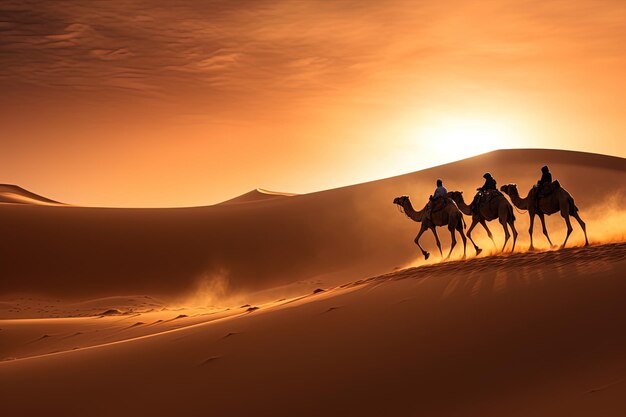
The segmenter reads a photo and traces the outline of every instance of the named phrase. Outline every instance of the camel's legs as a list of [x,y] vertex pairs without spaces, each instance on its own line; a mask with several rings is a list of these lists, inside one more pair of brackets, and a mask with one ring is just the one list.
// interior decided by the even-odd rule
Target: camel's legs
[[589,244],[587,237],[586,229],[586,225],[585,223],[580,217],[578,213],[579,212],[574,212],[572,215],[578,222],[580,225],[584,233],[585,239],[585,246],[588,246]]
[[439,249],[441,258],[443,258],[443,257],[440,240],[439,241],[438,235],[436,229],[436,227],[432,227],[431,229],[434,235],[438,249]]
[[481,249],[476,245],[471,236],[471,233],[474,228],[478,223],[478,222],[479,221],[474,218],[472,218],[472,222],[468,230],[467,231],[467,236],[473,245],[475,249],[476,253],[476,255],[479,255],[482,251],[482,249]]
[[494,239],[492,234],[486,223],[484,219],[481,219],[480,222],[484,229],[485,229],[495,248],[497,249],[497,246]]
[[502,248],[501,252],[503,252],[510,237],[510,235],[506,221],[503,218],[500,222],[503,228],[505,235],[504,243]]
[[454,248],[456,244],[455,230],[454,227],[449,227],[449,229],[451,233],[451,246],[450,251],[448,255],[445,259],[445,260],[449,259]]
[[543,213],[539,212],[538,215],[540,219],[542,226],[543,233],[546,237],[547,238],[550,245],[552,247],[554,246],[548,234],[547,227],[546,229],[545,222],[545,217]]
[[419,239],[426,229],[425,225],[420,228],[420,230],[414,241],[420,249],[422,252],[422,253],[426,260],[429,258],[430,254],[422,248],[419,242]]
[[514,221],[513,219],[509,219],[509,225],[512,231],[513,237],[513,244],[511,252],[514,252],[516,241],[518,234],[518,233],[515,227]]
[[565,239],[563,244],[561,247],[561,249],[565,247],[568,239],[573,229],[569,218],[569,213],[565,210],[567,209],[561,209],[561,214],[565,221],[567,226],[567,231]]
[[530,244],[529,251],[533,251],[534,250],[533,239],[533,235],[534,219],[535,215],[534,211],[532,214],[529,210],[530,223],[529,228]]
[[459,222],[457,229],[461,236],[463,243],[463,255],[462,259],[466,259],[466,248],[467,240],[463,230],[462,222]]

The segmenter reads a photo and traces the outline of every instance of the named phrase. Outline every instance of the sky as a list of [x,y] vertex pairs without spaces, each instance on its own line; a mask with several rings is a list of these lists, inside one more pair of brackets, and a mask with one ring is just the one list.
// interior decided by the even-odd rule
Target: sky
[[304,193],[388,177],[502,148],[559,148],[626,157],[626,1],[618,0],[547,1],[543,0],[481,1],[360,0],[348,1],[252,1],[126,0],[88,1],[2,0],[0,8],[0,183],[16,184],[53,199],[77,205],[121,207],[169,207],[213,204],[257,188]]

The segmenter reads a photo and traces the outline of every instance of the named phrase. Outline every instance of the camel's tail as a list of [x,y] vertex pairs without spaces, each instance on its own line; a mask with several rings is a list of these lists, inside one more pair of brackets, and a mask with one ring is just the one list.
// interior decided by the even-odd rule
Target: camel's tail
[[461,219],[463,224],[463,229],[466,229],[466,223],[464,219],[464,217],[465,216],[461,215]]
[[515,217],[513,208],[510,204],[508,207],[509,212],[509,216],[514,222],[516,219],[516,217]]

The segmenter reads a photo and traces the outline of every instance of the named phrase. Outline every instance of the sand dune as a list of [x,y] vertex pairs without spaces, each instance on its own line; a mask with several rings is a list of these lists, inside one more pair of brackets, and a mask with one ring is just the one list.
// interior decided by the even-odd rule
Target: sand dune
[[4,203],[17,204],[47,205],[62,205],[62,203],[41,196],[26,190],[16,185],[4,184],[0,184],[0,204]]
[[[174,209],[107,209],[60,205],[10,185],[0,189],[6,204],[0,204],[0,379],[2,412],[11,416],[107,416],[111,415],[320,416],[622,416],[626,414],[626,314],[624,269],[626,265],[626,211],[622,208],[626,191],[626,164],[624,158],[551,150],[504,150],[392,178],[305,195],[276,195],[258,190],[215,206]],[[531,188],[545,162],[574,197],[587,226],[592,246],[550,250],[537,229],[535,244],[547,250],[528,253],[527,215],[516,211],[520,253],[494,254],[483,230],[473,235],[486,250],[480,257],[442,263],[435,255],[425,263],[412,243],[419,226],[397,211],[391,200],[407,193],[417,205],[423,205],[439,176],[450,190],[463,190],[470,198],[484,171],[491,171],[500,184],[516,182],[522,191]],[[547,223],[555,242],[563,238],[563,220],[553,215]],[[581,230],[576,229],[569,242],[573,247],[583,242]],[[492,223],[496,240],[501,241],[503,233]],[[432,251],[435,242],[425,237],[423,244]],[[449,243],[445,231],[440,231],[444,246]]]
[[[626,164],[623,158],[556,150],[504,150],[429,169],[384,180],[286,198],[280,197],[244,204],[221,204],[207,207],[172,209],[118,209],[23,205],[0,205],[0,259],[3,270],[0,291],[3,297],[31,293],[65,299],[83,299],[130,294],[143,294],[171,299],[195,293],[200,300],[205,293],[210,298],[267,290],[283,285],[287,296],[373,274],[382,273],[420,260],[413,239],[419,227],[398,213],[391,201],[396,195],[410,194],[414,201],[424,204],[436,178],[441,177],[450,190],[465,190],[470,196],[473,189],[482,184],[482,173],[489,169],[500,183],[517,182],[522,190],[527,189],[537,180],[540,166],[547,162],[559,180],[573,195],[584,219],[588,221],[590,239],[597,242],[606,239],[609,232],[618,238],[624,234],[624,223],[608,224],[621,203],[626,192]],[[556,242],[562,241],[564,227],[561,218],[553,215],[548,224]],[[521,248],[527,245],[527,215],[517,214]],[[575,228],[570,244],[580,243],[583,234]],[[432,237],[426,236],[422,243],[432,251],[434,244]],[[547,244],[536,227],[536,245]],[[491,225],[497,240],[503,235],[497,224]],[[473,233],[478,240],[486,238],[481,229]],[[443,245],[448,245],[448,235],[441,231]]]
[[626,356],[626,304],[622,301],[626,286],[622,271],[626,265],[626,243],[542,252],[496,256],[418,267],[360,280],[313,294],[269,303],[249,313],[245,304],[231,310],[207,311],[196,309],[142,313],[136,316],[94,317],[45,320],[3,320],[0,380],[9,381],[0,392],[4,412],[13,417],[62,413],[67,416],[94,415],[181,415],[256,416],[326,415],[395,416],[437,415],[442,416],[622,416],[626,411]]
[[279,192],[261,189],[262,188],[258,188],[241,195],[231,199],[225,201],[219,204],[226,204],[245,203],[263,201],[283,197],[291,197],[297,195],[292,193]]

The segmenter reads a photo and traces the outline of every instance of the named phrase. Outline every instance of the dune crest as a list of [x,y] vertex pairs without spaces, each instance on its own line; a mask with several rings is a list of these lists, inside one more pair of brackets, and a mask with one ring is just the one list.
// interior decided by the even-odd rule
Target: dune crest
[[10,184],[0,184],[0,204],[4,203],[13,204],[42,205],[66,205],[31,192],[19,186]]
[[[299,415],[306,416],[506,416],[511,415],[624,416],[626,317],[624,269],[626,265],[626,164],[623,158],[556,150],[511,150],[499,151],[392,178],[288,198],[284,194],[254,190],[233,203],[178,209],[131,209],[31,207],[27,204],[0,204],[0,380],[12,381],[0,390],[3,411],[10,416],[57,414],[72,416],[147,415],[196,415],[202,409],[223,417]],[[528,252],[527,216],[517,215],[520,234],[516,254],[492,252],[484,232],[475,232],[486,248],[480,257],[442,262],[435,255],[424,262],[413,241],[419,227],[391,204],[395,196],[410,194],[418,206],[425,203],[439,177],[450,190],[472,192],[488,169],[501,184],[516,182],[523,191],[533,186],[544,163],[575,198],[588,227],[591,246],[551,250],[542,235],[534,234],[540,252]],[[565,233],[560,215],[547,219],[553,240]],[[48,203],[45,199],[10,185],[4,192]],[[581,231],[575,230],[570,240],[572,246],[585,244]],[[434,250],[434,240],[424,239],[421,244]],[[402,269],[419,259],[419,267]],[[503,233],[492,227],[497,242]],[[601,187],[609,177],[613,187]],[[449,239],[441,233],[444,248]]]
[[283,197],[292,197],[298,195],[294,193],[289,193],[283,192],[273,191],[260,188],[255,189],[243,194],[228,200],[224,201],[218,204],[229,204],[246,203],[262,201]]
[[[483,183],[482,173],[489,170],[500,184],[516,183],[524,193],[536,182],[543,164],[549,165],[555,177],[574,197],[587,226],[590,242],[599,243],[623,237],[626,225],[620,221],[626,194],[626,163],[624,158],[560,150],[515,149],[496,151],[448,164],[382,180],[291,197],[255,190],[250,197],[261,196],[267,200],[248,204],[219,204],[205,207],[166,209],[121,209],[74,207],[70,211],[48,206],[26,211],[24,204],[0,204],[0,263],[4,271],[0,284],[0,296],[31,292],[44,296],[77,300],[129,294],[143,294],[159,298],[180,297],[211,283],[220,276],[220,289],[225,297],[287,286],[304,293],[346,282],[364,276],[386,273],[400,266],[412,264],[420,256],[414,240],[419,228],[398,212],[392,201],[397,196],[409,194],[417,206],[422,206],[433,191],[435,179],[442,178],[447,189],[465,191],[470,199],[474,189]],[[517,215],[516,227],[520,232],[516,248],[521,251],[529,246],[528,216]],[[546,220],[553,240],[562,241],[565,231],[561,216],[555,214]],[[492,244],[480,228],[471,235],[489,255]],[[426,236],[420,243],[429,252],[438,253],[433,236]],[[540,250],[548,247],[548,241],[536,229],[535,244]],[[575,245],[584,242],[582,231],[575,229],[568,244]],[[502,230],[491,225],[497,243],[503,242]],[[449,235],[440,233],[442,246],[449,249]],[[462,249],[454,249],[453,257],[462,255]],[[427,262],[439,262],[439,256],[432,256]],[[611,178],[611,188],[600,186]]]

